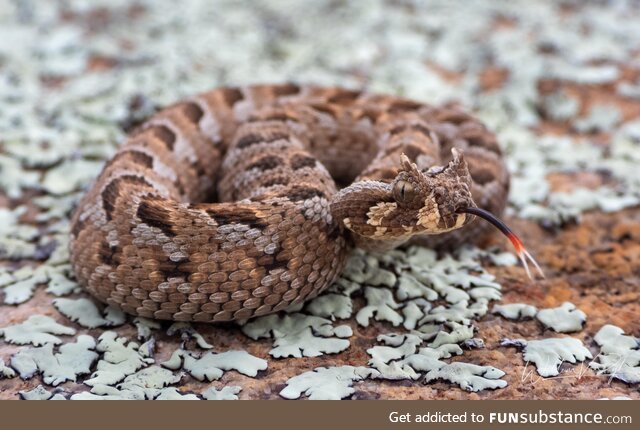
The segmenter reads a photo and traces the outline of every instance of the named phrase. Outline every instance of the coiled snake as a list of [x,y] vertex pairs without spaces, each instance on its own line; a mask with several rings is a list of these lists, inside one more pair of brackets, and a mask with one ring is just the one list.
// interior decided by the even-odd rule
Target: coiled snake
[[72,265],[79,283],[98,299],[132,314],[151,318],[202,322],[238,320],[278,311],[311,298],[330,286],[342,271],[350,245],[375,250],[391,249],[409,241],[432,247],[449,247],[472,241],[485,232],[487,224],[471,221],[478,215],[488,219],[510,236],[525,266],[528,255],[515,235],[489,214],[503,211],[509,186],[509,176],[494,135],[480,122],[453,105],[436,107],[393,96],[369,94],[351,90],[286,84],[217,89],[192,97],[158,112],[136,129],[105,166],[80,203],[72,219],[70,248]]

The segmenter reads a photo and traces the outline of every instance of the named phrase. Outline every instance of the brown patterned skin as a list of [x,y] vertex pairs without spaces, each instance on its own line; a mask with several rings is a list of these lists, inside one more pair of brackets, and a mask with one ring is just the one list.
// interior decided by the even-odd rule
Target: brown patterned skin
[[332,284],[343,268],[346,254],[352,244],[369,249],[389,249],[411,240],[429,246],[452,246],[473,240],[486,231],[488,223],[471,223],[473,216],[455,213],[459,207],[476,205],[499,215],[503,210],[510,180],[495,138],[480,122],[454,106],[434,107],[398,97],[369,94],[337,88],[303,87],[289,84],[217,89],[180,102],[159,112],[135,130],[108,163],[78,206],[72,221],[70,249],[73,268],[79,283],[98,299],[134,315],[160,319],[209,322],[245,319],[277,311],[310,299]]

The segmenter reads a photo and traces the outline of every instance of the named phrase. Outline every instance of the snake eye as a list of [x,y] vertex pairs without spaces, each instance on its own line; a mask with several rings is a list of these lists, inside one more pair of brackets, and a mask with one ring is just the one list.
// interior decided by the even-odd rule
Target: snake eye
[[403,203],[412,201],[414,197],[414,190],[413,185],[409,182],[401,180],[395,183],[393,191],[395,200],[398,202]]

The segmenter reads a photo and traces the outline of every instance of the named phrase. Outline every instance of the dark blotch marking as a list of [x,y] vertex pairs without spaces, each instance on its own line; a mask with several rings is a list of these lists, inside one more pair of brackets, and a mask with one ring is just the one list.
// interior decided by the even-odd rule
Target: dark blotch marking
[[402,124],[395,127],[390,130],[390,134],[394,135],[409,130],[418,132],[424,135],[429,138],[433,137],[432,136],[432,131],[428,127],[421,124]]
[[264,187],[269,187],[277,185],[288,185],[290,181],[288,177],[282,176],[278,176],[269,179],[262,183],[263,188]]
[[193,272],[181,270],[177,264],[174,268],[162,270],[161,272],[165,278],[165,279],[169,280],[169,278],[188,278],[188,276],[192,274],[192,273]]
[[440,122],[447,122],[452,123],[456,125],[459,125],[472,119],[469,115],[463,112],[454,110],[444,110],[436,115],[436,119]]
[[470,173],[473,181],[481,185],[484,185],[496,179],[494,175],[490,170],[482,168],[471,168]]
[[212,208],[206,209],[207,214],[213,219],[215,220],[218,225],[224,225],[234,223],[243,223],[255,228],[266,227],[266,222],[262,219],[258,218],[255,212],[248,208],[236,207],[238,208],[230,208],[214,209]]
[[292,169],[297,170],[306,167],[315,167],[316,163],[316,159],[310,156],[302,154],[295,154],[291,159],[291,165]]
[[[288,261],[284,260],[283,261],[279,261],[276,256],[276,259],[271,263],[265,266],[265,270],[269,273],[278,269],[281,269],[286,270],[288,265]],[[278,244],[277,250],[271,255],[277,255],[277,254],[280,250],[280,248]]]
[[110,266],[114,266],[114,261],[115,247],[110,246],[105,238],[101,243],[99,251],[99,256],[100,260],[105,264]]
[[259,134],[255,133],[249,133],[245,135],[238,140],[236,144],[237,148],[242,149],[258,143],[268,143],[279,140],[284,139],[288,139],[289,137],[288,133],[279,132],[275,132],[268,135]]
[[71,231],[72,235],[77,238],[79,234],[84,228],[86,226],[86,222],[79,219],[81,218],[78,217],[72,226]]
[[420,147],[416,145],[408,144],[403,147],[403,151],[408,158],[412,161],[415,162],[418,156],[424,153],[424,151]]
[[198,124],[200,120],[204,114],[204,111],[196,103],[192,102],[184,103],[183,111],[184,115],[194,124]]
[[487,145],[485,139],[481,136],[471,136],[473,137],[469,137],[465,138],[470,146],[486,147],[490,145]]
[[106,169],[117,162],[117,161],[122,159],[127,158],[136,164],[138,164],[147,168],[153,168],[153,158],[147,154],[136,150],[124,150],[117,153],[106,163],[104,168]]
[[120,189],[121,185],[126,184],[141,185],[153,188],[152,185],[143,178],[139,176],[131,175],[124,175],[117,178],[110,182],[104,189],[101,194],[103,205],[108,222],[112,219],[112,214],[115,207],[115,203],[121,192]]
[[293,201],[299,201],[303,200],[310,199],[317,196],[320,197],[326,197],[324,193],[320,190],[307,186],[294,186],[288,194],[289,198]]
[[197,176],[200,177],[204,176],[206,175],[206,171],[204,166],[200,163],[197,160],[195,163],[191,164],[191,166],[195,171]]
[[359,91],[355,91],[346,90],[338,92],[327,100],[331,103],[338,104],[340,105],[349,104],[356,100],[362,93]]
[[412,101],[408,100],[399,100],[392,103],[389,107],[389,112],[394,113],[412,111],[416,110],[422,107],[423,105],[417,102]]
[[328,234],[328,238],[333,241],[338,239],[342,232],[340,227],[337,223],[333,223],[331,227],[331,229]]
[[251,169],[257,169],[264,172],[265,171],[270,170],[282,165],[282,160],[280,157],[272,155],[268,155],[263,157],[251,164],[246,168]]
[[176,134],[170,129],[164,125],[155,125],[151,127],[151,131],[153,135],[163,142],[170,151],[173,150],[176,139]]
[[232,107],[236,103],[244,99],[244,96],[239,88],[225,88],[220,90],[222,94],[224,100],[228,107]]
[[180,195],[184,195],[186,194],[184,186],[179,176],[178,176],[174,182],[173,183],[176,188],[180,194]]
[[139,219],[144,223],[152,227],[157,227],[167,236],[172,237],[176,235],[174,231],[171,223],[169,210],[159,205],[157,201],[142,201],[138,207],[136,214]]
[[297,85],[290,83],[289,84],[279,85],[274,87],[273,90],[275,95],[279,97],[298,94],[301,90],[301,88]]

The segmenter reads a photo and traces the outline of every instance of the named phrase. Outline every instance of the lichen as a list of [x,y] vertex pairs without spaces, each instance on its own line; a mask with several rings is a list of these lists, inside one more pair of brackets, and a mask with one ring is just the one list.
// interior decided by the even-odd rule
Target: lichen
[[640,339],[629,335],[625,335],[622,329],[613,325],[604,325],[596,334],[594,338],[595,342],[600,346],[600,351],[595,360],[589,366],[600,374],[610,375],[610,378],[617,379],[630,384],[640,384]]
[[115,387],[108,385],[97,383],[93,385],[90,391],[72,395],[70,400],[132,400],[175,399],[181,396],[172,388],[164,389],[169,385],[174,384],[179,382],[182,376],[159,366],[153,365],[140,370],[127,376],[123,381]]
[[307,310],[313,315],[326,318],[330,318],[333,322],[337,319],[345,319],[350,317],[352,313],[352,300],[347,296],[340,294],[333,294],[329,293],[316,298],[307,305]]
[[59,392],[51,392],[45,389],[42,385],[38,385],[37,387],[31,390],[27,391],[19,391],[18,393],[23,400],[66,400],[65,396]]
[[514,320],[520,320],[530,318],[534,318],[538,312],[538,310],[535,306],[527,304],[517,303],[513,303],[511,304],[498,304],[493,306],[492,313],[501,315],[504,318]]
[[280,396],[289,399],[297,399],[304,394],[311,400],[339,400],[350,396],[356,391],[352,386],[354,382],[369,378],[374,378],[378,376],[378,372],[374,370],[364,367],[344,366],[338,367],[320,367],[288,379],[286,387],[280,391]]
[[353,336],[350,326],[340,326],[334,327],[331,321],[323,318],[295,313],[286,316],[271,315],[259,318],[243,326],[242,331],[252,339],[269,338],[274,338],[273,347],[268,354],[276,358],[291,357],[314,357],[329,353],[338,353],[349,347],[350,343],[346,338]]
[[0,359],[0,375],[4,378],[12,378],[16,376],[16,374],[14,370],[9,367],[5,366],[4,360]]
[[379,321],[388,321],[394,326],[398,326],[403,320],[401,315],[397,310],[402,306],[396,302],[390,290],[382,288],[365,287],[364,294],[367,304],[358,311],[355,318],[358,323],[365,327],[369,326],[371,317]]
[[56,309],[72,321],[76,322],[82,326],[87,328],[108,327],[121,325],[127,320],[124,314],[121,310],[111,307],[107,307],[101,312],[93,301],[87,298],[71,299],[62,298],[53,300],[53,304]]
[[557,332],[563,333],[581,331],[586,321],[586,314],[580,310],[576,309],[575,305],[566,301],[560,307],[540,310],[537,314],[536,317],[541,323]]
[[572,363],[581,362],[593,358],[590,352],[579,339],[568,337],[563,338],[549,338],[537,340],[531,340],[527,341],[523,339],[513,340],[505,339],[500,343],[505,346],[515,346],[519,348],[523,348],[523,358],[526,364],[533,363],[536,367],[539,376],[548,377],[560,375],[560,366],[565,362]]
[[33,315],[25,321],[19,324],[0,328],[0,334],[7,342],[20,345],[31,344],[35,346],[39,346],[45,344],[59,345],[63,341],[55,335],[73,335],[77,332],[72,328],[60,324],[51,318],[43,315]]
[[[640,33],[634,8],[595,3],[569,7],[551,2],[519,4],[474,3],[464,8],[451,8],[445,3],[398,5],[391,2],[317,2],[301,5],[260,0],[248,7],[202,1],[192,2],[172,19],[165,19],[166,0],[142,1],[142,12],[130,13],[127,3],[101,0],[97,2],[43,2],[33,9],[18,2],[0,12],[0,57],[4,58],[0,72],[0,192],[4,198],[0,214],[0,285],[7,313],[20,315],[40,285],[46,288],[45,299],[79,292],[68,265],[69,217],[82,192],[123,139],[124,131],[162,106],[216,85],[290,80],[352,87],[394,93],[434,103],[455,99],[479,115],[495,133],[513,178],[507,214],[537,221],[549,228],[580,221],[583,211],[616,211],[640,204],[639,154],[640,124],[606,99],[589,105],[572,88],[575,84],[606,85],[631,101],[638,98],[638,80],[629,80],[622,64],[633,58]],[[269,333],[276,355],[303,356],[347,349],[364,286],[376,292],[360,320],[369,326],[375,317],[382,332],[391,325],[415,331],[431,349],[475,344],[474,320],[484,317],[491,300],[500,299],[499,285],[482,265],[516,265],[514,254],[466,248],[449,256],[415,248],[378,255],[355,251],[339,281],[323,296],[296,312],[326,319],[327,323]],[[194,327],[178,324],[169,340],[158,323],[140,319],[135,323],[143,346],[109,334],[96,351],[112,358],[99,360],[99,380],[121,380],[151,365],[155,336],[164,347],[193,339],[200,348],[209,348],[215,337],[201,336]],[[16,324],[11,316],[2,331],[6,343],[61,344],[72,329],[47,322],[38,328]],[[603,179],[597,188],[554,189],[551,178],[554,173],[590,172]],[[400,369],[420,375],[428,367],[419,350],[406,357],[388,361],[387,366],[405,360]],[[492,68],[502,69],[509,78],[488,91],[480,73]],[[90,325],[110,318],[100,312],[72,310],[69,315]],[[106,384],[100,392],[77,395],[107,398],[132,394]],[[156,398],[197,398],[172,387],[160,388]],[[578,322],[570,311],[559,319],[575,328]],[[615,373],[631,381],[637,365]],[[504,18],[517,24],[496,28],[496,20]],[[578,132],[569,136],[556,133],[560,126]],[[516,316],[526,318],[533,310],[522,307]],[[493,309],[505,317],[516,313],[514,307],[502,311]],[[211,27],[211,15],[228,17]],[[248,22],[253,23],[251,32],[237,30]],[[86,21],[97,9],[101,19]],[[597,359],[603,372],[612,366]],[[13,372],[1,363],[0,374]],[[348,317],[343,326],[330,323]],[[129,323],[118,332],[129,333]]]
[[219,390],[218,390],[213,387],[208,388],[207,390],[202,393],[203,398],[207,400],[238,400],[238,396],[237,396],[242,389],[238,386],[226,386]]
[[162,363],[163,366],[175,370],[181,367],[197,380],[202,381],[207,380],[209,381],[216,380],[222,377],[225,371],[234,370],[248,376],[255,377],[259,372],[267,369],[268,364],[266,360],[253,356],[245,351],[239,350],[226,351],[221,353],[207,352],[201,355],[182,350],[176,350],[168,361]]
[[22,349],[11,358],[11,365],[19,374],[22,379],[29,379],[37,373],[42,373],[43,381],[47,384],[56,386],[66,381],[71,381],[75,382],[78,376],[90,373],[92,364],[97,360],[98,355],[94,350],[96,345],[93,337],[86,335],[79,335],[76,342],[65,344],[59,347],[59,352],[54,353],[54,343],[48,343],[41,347]]
[[445,380],[458,385],[463,389],[468,391],[475,392],[481,391],[487,389],[494,389],[503,388],[508,385],[507,381],[501,379],[506,373],[492,366],[481,366],[469,363],[459,362],[447,364],[439,368],[431,370],[424,377],[424,382],[431,382],[437,380]]
[[144,347],[135,342],[127,342],[127,339],[123,337],[118,337],[117,333],[112,331],[106,331],[100,337],[95,350],[103,354],[96,366],[96,371],[92,373],[90,379],[85,380],[84,384],[91,386],[102,385],[106,386],[115,384],[142,368],[151,364],[155,361],[147,355],[148,353]]

